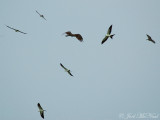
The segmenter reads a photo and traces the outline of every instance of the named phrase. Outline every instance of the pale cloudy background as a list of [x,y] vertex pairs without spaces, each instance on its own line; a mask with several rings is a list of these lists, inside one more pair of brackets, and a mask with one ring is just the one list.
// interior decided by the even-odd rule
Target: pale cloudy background
[[[44,109],[46,109],[45,116],[45,120],[119,120],[119,113],[156,113],[160,114],[160,108],[159,104],[160,98],[160,13],[160,0],[0,0],[0,89],[0,120],[42,120],[38,112],[37,103],[39,102]],[[74,33],[79,33],[84,37],[84,42],[80,43],[76,38],[66,37],[61,34],[69,30]],[[111,24],[113,24],[112,33],[116,34],[112,40],[110,39],[101,46],[101,42]],[[74,77],[69,76],[60,66],[60,63],[71,70]],[[5,24],[27,33],[26,35],[19,33],[7,28]],[[146,40],[146,34],[148,34],[156,41],[156,45]],[[44,15],[47,21],[43,20],[35,11]]]

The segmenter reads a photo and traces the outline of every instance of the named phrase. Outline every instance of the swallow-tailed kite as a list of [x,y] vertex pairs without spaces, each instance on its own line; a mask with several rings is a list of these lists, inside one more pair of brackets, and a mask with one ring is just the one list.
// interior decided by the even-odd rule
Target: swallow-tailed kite
[[70,70],[66,68],[60,63],[61,67],[64,68],[64,69],[69,75],[74,76],[72,75]]
[[19,32],[24,34],[28,34],[23,32],[19,30],[18,30],[6,25],[6,27],[7,27],[14,30],[15,32]]
[[106,40],[107,42],[107,40],[110,36],[111,40],[115,34],[112,34],[111,36],[112,26],[113,25],[111,25],[108,30],[106,35],[102,41],[101,44],[103,44]]
[[36,12],[40,15],[39,16],[46,20],[44,16],[45,15],[40,14],[37,10]]
[[39,102],[37,105],[38,106],[41,117],[44,119],[44,111],[45,111],[47,110],[43,110],[43,109],[40,104]]

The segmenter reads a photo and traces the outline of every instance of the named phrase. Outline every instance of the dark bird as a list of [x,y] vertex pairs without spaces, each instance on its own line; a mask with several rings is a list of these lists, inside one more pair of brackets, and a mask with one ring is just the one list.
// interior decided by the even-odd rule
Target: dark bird
[[45,15],[40,14],[37,10],[36,12],[40,15],[39,16],[46,20],[44,16]]
[[103,44],[106,40],[107,42],[107,40],[110,36],[111,40],[115,34],[112,34],[111,36],[112,26],[113,25],[111,25],[108,30],[106,35],[102,41],[101,44]]
[[74,76],[72,75],[70,70],[66,68],[60,63],[61,67],[64,68],[64,69],[69,75]]
[[26,33],[25,33],[17,29],[15,29],[6,25],[6,27],[7,27],[14,30],[15,32],[19,32],[24,34],[28,34]]
[[38,113],[39,111],[41,116],[44,120],[44,111],[47,111],[42,109],[44,108],[41,107],[40,103],[37,104],[37,105],[39,109]]
[[152,42],[155,43],[155,41],[147,34],[146,34],[148,38],[149,39],[145,39]]
[[83,40],[83,39],[81,35],[79,34],[73,34],[69,31],[65,32],[67,34],[64,36],[69,37],[67,36],[76,37],[81,43]]

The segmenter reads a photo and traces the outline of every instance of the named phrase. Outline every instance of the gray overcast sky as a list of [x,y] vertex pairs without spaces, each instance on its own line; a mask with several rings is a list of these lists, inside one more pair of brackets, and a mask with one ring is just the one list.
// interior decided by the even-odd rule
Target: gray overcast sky
[[[156,113],[160,114],[160,108],[159,104],[160,98],[160,21],[160,0],[40,0],[0,0],[0,14],[1,18],[0,23],[0,100],[0,120],[42,120],[38,112],[37,103],[39,102],[43,108],[47,110],[45,117],[46,120],[118,120],[120,113]],[[62,33],[70,30],[72,33],[79,33],[83,36],[84,42],[79,42],[76,38],[66,37]],[[113,24],[112,31],[115,35],[112,40],[109,38],[102,46],[101,42],[111,24]],[[69,76],[60,66],[60,63],[71,70],[74,77]],[[5,24],[12,27],[27,33],[26,35],[19,33],[7,28]],[[146,34],[148,34],[156,41],[156,45],[146,40]],[[47,21],[43,20],[35,11],[44,15]]]

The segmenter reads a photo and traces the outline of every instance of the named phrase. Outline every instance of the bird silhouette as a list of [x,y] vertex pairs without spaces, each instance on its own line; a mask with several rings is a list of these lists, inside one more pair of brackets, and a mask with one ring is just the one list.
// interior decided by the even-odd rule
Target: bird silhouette
[[67,36],[76,37],[81,43],[83,40],[83,39],[81,35],[79,34],[73,34],[69,31],[65,32],[66,35],[64,36],[69,37]]
[[45,15],[40,14],[37,10],[36,12],[40,15],[39,16],[46,20],[44,16]]
[[11,27],[6,25],[6,27],[7,27],[15,31],[15,32],[19,32],[24,34],[28,34],[26,33],[25,33],[17,29],[15,29]]
[[70,76],[74,76],[72,75],[70,70],[63,66],[64,65],[60,63],[61,67],[64,68],[64,69]]
[[115,34],[112,34],[111,36],[112,29],[112,25],[111,25],[108,30],[106,36],[104,38],[101,43],[102,45],[106,40],[107,42],[107,40],[110,36],[111,40]]
[[37,105],[38,106],[41,117],[44,119],[44,111],[45,111],[47,110],[43,110],[43,109],[40,104],[39,102]]
[[147,34],[146,34],[148,38],[149,39],[145,39],[152,42],[155,43],[155,41]]

